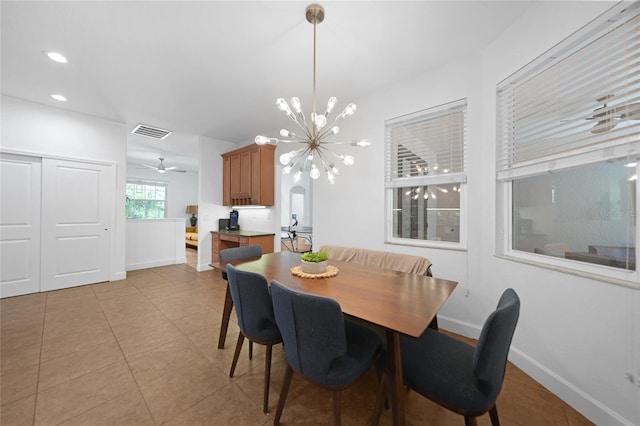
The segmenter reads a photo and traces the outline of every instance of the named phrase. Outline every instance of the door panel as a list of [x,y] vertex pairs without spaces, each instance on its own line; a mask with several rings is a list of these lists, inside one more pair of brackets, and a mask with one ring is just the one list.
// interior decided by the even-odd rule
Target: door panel
[[36,292],[40,291],[40,228],[41,162],[39,158],[6,154],[0,154],[0,297],[7,297]]
[[42,241],[44,253],[42,267],[42,290],[51,290],[99,282],[108,281],[110,260],[109,254],[110,238],[111,208],[114,190],[112,166],[61,160],[43,159],[43,191],[42,218],[43,234]]

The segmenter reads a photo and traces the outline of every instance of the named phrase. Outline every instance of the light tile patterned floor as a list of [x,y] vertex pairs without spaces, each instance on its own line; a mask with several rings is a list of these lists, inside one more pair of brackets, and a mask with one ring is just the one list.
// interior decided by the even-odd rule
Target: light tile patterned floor
[[[256,344],[253,360],[249,362],[246,345],[233,380],[228,375],[238,331],[235,321],[231,324],[224,350],[216,349],[226,284],[217,271],[197,272],[186,264],[129,272],[127,280],[10,298],[1,300],[1,425],[76,425],[89,426],[112,425],[260,425],[273,423],[273,416],[261,413],[264,349]],[[503,425],[585,425],[592,424],[515,367],[509,365],[504,386],[498,401],[498,408]],[[282,418],[282,424],[331,424],[331,395],[295,376]],[[342,399],[343,425],[366,425],[373,407],[377,385],[375,373],[371,371],[344,393]],[[463,419],[408,391],[406,395],[408,423],[414,425],[464,425]],[[269,410],[274,412],[286,364],[281,346],[274,349]],[[383,414],[382,425],[391,424],[390,412]],[[490,425],[488,415],[479,419],[479,425]]]

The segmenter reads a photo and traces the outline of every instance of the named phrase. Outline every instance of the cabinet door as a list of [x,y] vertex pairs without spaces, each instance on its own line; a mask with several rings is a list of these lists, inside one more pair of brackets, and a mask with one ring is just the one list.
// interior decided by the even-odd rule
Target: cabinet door
[[231,198],[241,198],[241,158],[240,154],[235,154],[230,157],[230,186]]
[[230,157],[223,157],[223,205],[227,206],[231,206],[231,161]]
[[252,189],[251,185],[252,173],[252,167],[251,152],[247,151],[240,154],[240,192],[242,196],[247,198],[251,198],[251,193]]
[[261,204],[261,161],[260,163],[261,154],[260,150],[257,146],[256,148],[251,150],[251,169],[252,173],[251,178],[251,204]]

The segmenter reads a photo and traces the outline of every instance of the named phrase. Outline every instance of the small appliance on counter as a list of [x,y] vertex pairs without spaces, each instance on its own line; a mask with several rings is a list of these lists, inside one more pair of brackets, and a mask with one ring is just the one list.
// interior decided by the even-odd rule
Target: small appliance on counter
[[220,218],[218,221],[218,231],[234,230],[235,231],[240,230],[240,227],[238,223],[239,213],[237,210],[231,210],[229,218]]
[[228,228],[228,230],[240,230],[238,222],[239,212],[236,210],[232,210],[230,213],[229,223]]

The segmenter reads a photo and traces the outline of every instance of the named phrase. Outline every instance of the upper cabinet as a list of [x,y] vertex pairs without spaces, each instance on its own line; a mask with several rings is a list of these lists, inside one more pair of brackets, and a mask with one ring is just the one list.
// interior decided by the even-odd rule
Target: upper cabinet
[[276,147],[272,145],[258,145],[252,144],[221,155],[223,159],[223,205],[227,206],[238,205],[259,205],[270,206],[274,205],[274,181],[275,165],[274,160]]

